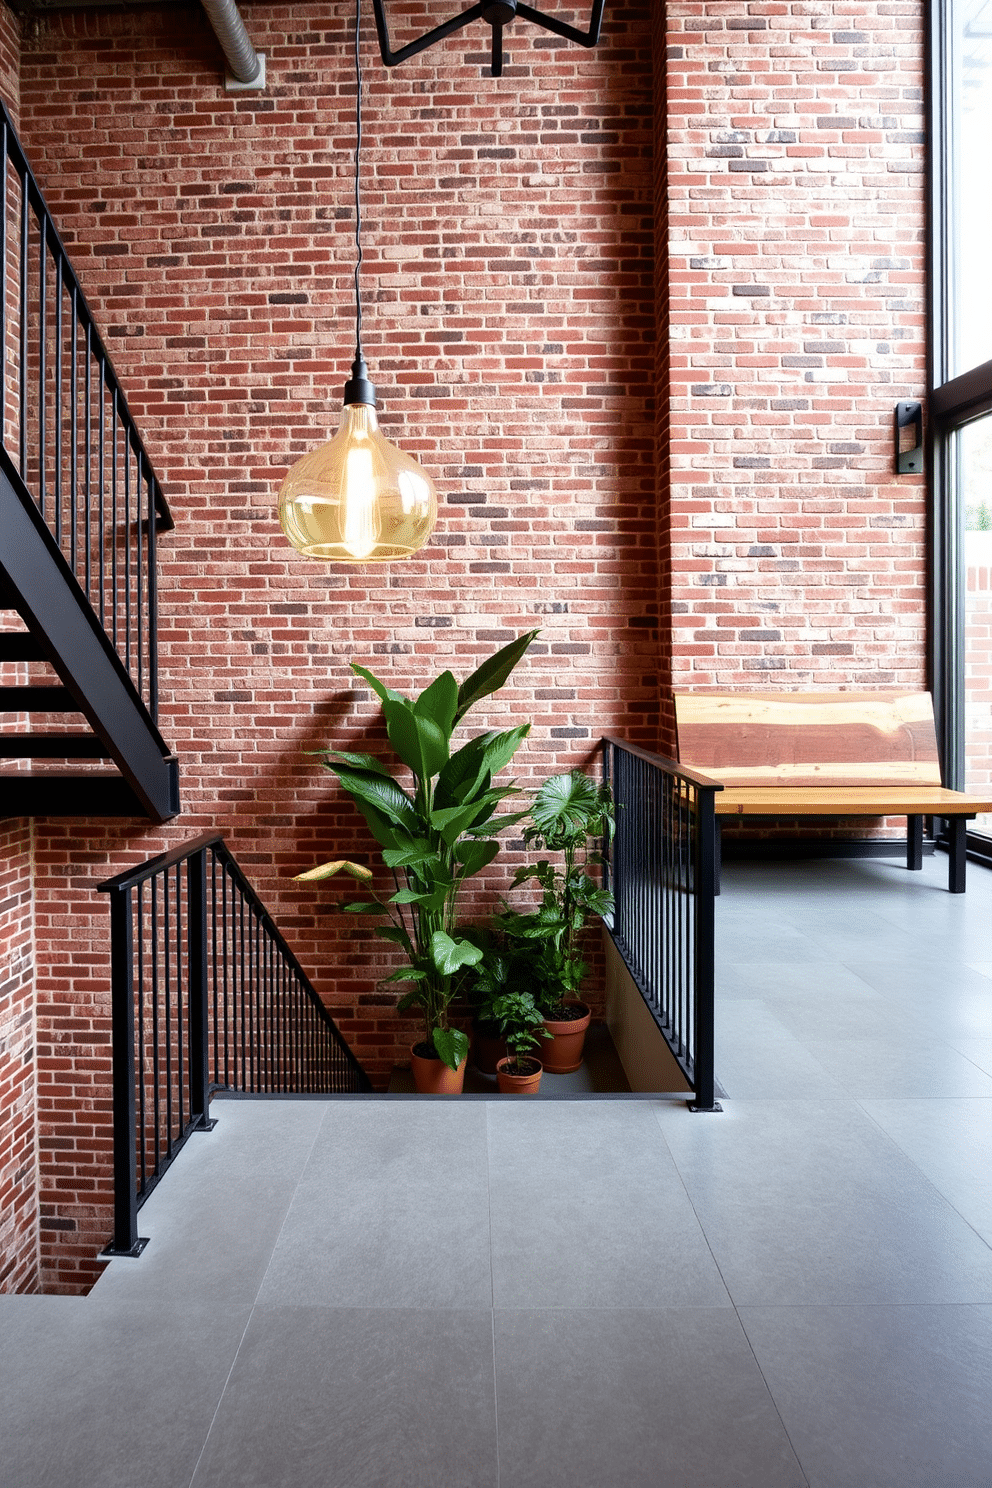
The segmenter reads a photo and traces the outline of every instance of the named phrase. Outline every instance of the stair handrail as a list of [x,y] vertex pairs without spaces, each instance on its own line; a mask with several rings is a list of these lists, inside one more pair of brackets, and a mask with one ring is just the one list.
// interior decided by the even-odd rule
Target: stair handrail
[[208,831],[97,885],[110,896],[114,1178],[114,1236],[106,1255],[139,1255],[145,1244],[137,1232],[137,1212],[193,1132],[210,1130],[210,1092],[227,1088],[250,1094],[359,1094],[372,1092],[371,1082],[334,1022],[298,960],[220,834]]
[[[3,172],[0,182],[0,407],[0,435],[23,480],[143,698],[153,719],[157,721],[157,653],[156,534],[174,529],[174,520],[91,310],[5,104],[0,100]],[[19,232],[7,232],[11,214],[9,166],[20,182]],[[32,372],[36,377],[36,450],[29,451],[29,422],[32,406],[28,387]],[[105,569],[104,506],[109,503],[114,542],[107,576]],[[17,422],[16,450],[9,449],[8,417],[12,412]],[[116,533],[128,535],[122,564],[118,560]],[[94,503],[98,506],[96,543],[90,530]],[[35,218],[37,244],[32,244],[31,215]],[[36,464],[36,481],[30,478],[30,464]],[[30,262],[33,248],[39,252],[36,265]],[[33,319],[37,336],[28,343]],[[49,339],[55,342],[49,367]],[[138,612],[132,616],[132,588]],[[54,447],[49,440],[50,412]],[[16,276],[8,271],[13,256]],[[124,590],[122,621],[120,588]]]
[[707,1112],[722,1109],[715,1098],[714,1041],[716,845],[715,796],[723,784],[670,759],[613,736],[602,737],[604,781],[611,787],[616,805],[616,831],[604,854],[604,883],[614,894],[614,909],[606,927],[623,962],[694,1094],[690,1109]]

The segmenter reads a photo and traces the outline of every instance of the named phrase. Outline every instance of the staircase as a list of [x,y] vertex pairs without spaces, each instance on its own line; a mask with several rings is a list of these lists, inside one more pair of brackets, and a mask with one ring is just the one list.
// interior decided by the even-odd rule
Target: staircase
[[161,823],[179,813],[178,763],[157,730],[156,535],[174,524],[88,306],[4,106],[0,102],[3,172],[0,188],[0,367],[2,447],[0,451],[0,816],[139,816]]

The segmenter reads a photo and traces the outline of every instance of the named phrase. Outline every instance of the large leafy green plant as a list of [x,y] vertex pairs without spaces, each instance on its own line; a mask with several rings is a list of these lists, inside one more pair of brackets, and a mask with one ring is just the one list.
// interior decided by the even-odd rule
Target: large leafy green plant
[[614,898],[590,873],[588,868],[603,863],[595,842],[611,840],[615,824],[612,794],[607,785],[598,786],[579,770],[551,776],[538,791],[530,811],[531,823],[523,833],[528,846],[562,855],[560,868],[546,858],[518,869],[513,880],[514,887],[535,879],[543,893],[537,909],[524,913],[512,910],[500,917],[500,926],[516,946],[530,947],[537,986],[537,1000],[547,1016],[559,1015],[567,998],[578,993],[587,970],[580,946],[581,932],[590,917],[611,912]]
[[[496,813],[500,802],[515,791],[512,785],[497,787],[492,784],[530,730],[529,723],[507,731],[481,733],[452,753],[452,735],[472,705],[501,688],[538,632],[531,630],[482,664],[460,687],[450,670],[442,673],[417,697],[410,700],[355,663],[352,668],[380,698],[391,748],[413,778],[407,786],[372,754],[329,751],[325,762],[361,811],[396,881],[396,891],[386,900],[370,888],[372,899],[341,903],[340,908],[351,913],[387,916],[388,923],[376,926],[375,934],[402,947],[409,962],[385,980],[415,983],[398,1004],[401,1011],[419,1005],[424,1019],[425,1040],[453,1070],[469,1050],[467,1036],[448,1022],[455,973],[478,963],[484,954],[478,945],[458,933],[458,897],[466,881],[490,864],[500,848],[495,835],[527,814]],[[365,866],[339,859],[296,876],[302,880],[320,880],[344,871],[370,886],[373,875]]]

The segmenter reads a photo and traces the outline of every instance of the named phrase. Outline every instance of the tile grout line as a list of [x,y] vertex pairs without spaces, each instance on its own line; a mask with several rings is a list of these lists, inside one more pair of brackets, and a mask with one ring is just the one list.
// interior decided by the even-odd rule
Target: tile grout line
[[273,1242],[269,1260],[260,1279],[246,1322],[233,1356],[209,1423],[187,1487],[192,1488],[226,1394],[246,1337],[251,1325],[258,1302],[258,1298],[271,1265],[272,1257],[277,1247],[289,1213],[298,1191],[318,1138],[328,1114],[327,1108],[315,1129],[310,1147],[301,1166],[299,1176],[287,1203],[283,1221]]
[[499,1415],[496,1344],[494,1260],[493,1252],[492,1192],[491,1171],[491,1139],[490,1102],[486,1103],[486,1155],[487,1199],[489,1226],[490,1274],[491,1292],[491,1328],[494,1404],[494,1423],[496,1470],[496,1488],[500,1488]]

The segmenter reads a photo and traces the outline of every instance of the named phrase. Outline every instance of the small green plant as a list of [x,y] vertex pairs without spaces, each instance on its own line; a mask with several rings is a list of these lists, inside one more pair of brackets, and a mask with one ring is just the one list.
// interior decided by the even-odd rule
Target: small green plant
[[587,970],[580,948],[580,934],[590,917],[611,912],[614,898],[587,870],[603,861],[595,845],[598,839],[610,842],[616,824],[610,787],[597,785],[579,770],[550,777],[538,791],[530,811],[531,824],[523,831],[526,844],[562,856],[563,865],[557,868],[547,857],[516,870],[514,887],[535,879],[542,891],[541,903],[531,912],[507,911],[497,922],[513,943],[529,952],[536,984],[536,1000],[546,1017],[560,1016],[567,998],[578,993]]
[[542,1040],[550,1037],[544,1026],[543,1015],[531,993],[523,990],[508,990],[493,1000],[492,1011],[501,1036],[505,1039],[511,1062],[510,1073],[517,1074],[527,1073],[521,1063],[534,1052],[538,1051]]
[[[458,899],[465,882],[492,862],[500,848],[495,835],[527,814],[495,813],[501,801],[516,792],[514,786],[493,787],[493,777],[509,762],[531,727],[479,734],[453,753],[450,745],[454,731],[472,705],[502,687],[538,632],[532,630],[500,650],[460,685],[447,670],[414,700],[394,691],[366,669],[353,663],[351,669],[368,683],[382,703],[390,746],[412,777],[412,789],[405,787],[378,758],[369,754],[328,751],[325,762],[362,813],[396,882],[396,892],[385,900],[371,889],[372,899],[340,903],[339,908],[350,913],[386,916],[388,923],[376,926],[375,934],[402,947],[409,963],[384,980],[415,983],[398,1005],[401,1012],[418,1005],[423,1016],[425,1040],[445,1063],[456,1070],[469,1049],[466,1034],[448,1024],[456,974],[482,960],[481,946],[459,932]],[[373,875],[366,867],[346,860],[335,860],[296,876],[302,880],[322,880],[344,871],[369,886]]]

